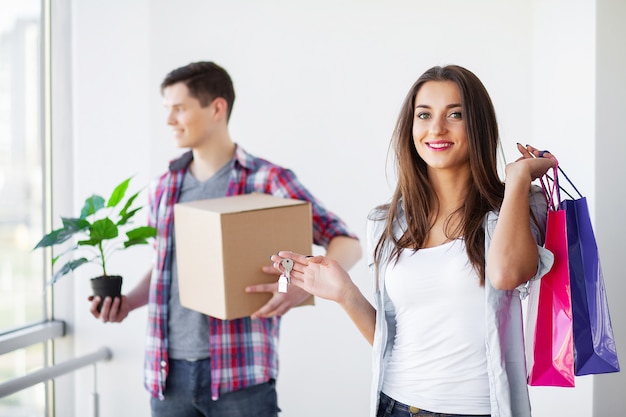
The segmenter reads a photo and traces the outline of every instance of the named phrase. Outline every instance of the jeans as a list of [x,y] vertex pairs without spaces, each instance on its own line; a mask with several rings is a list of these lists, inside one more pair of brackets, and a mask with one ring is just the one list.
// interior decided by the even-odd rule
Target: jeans
[[277,417],[280,410],[277,405],[277,396],[274,380],[230,393],[221,394],[217,401],[211,399],[211,378],[210,359],[191,361],[169,359],[169,372],[164,393],[165,399],[151,398],[152,417],[248,417],[252,415],[260,417]]
[[379,404],[376,416],[379,417],[411,417],[418,416],[441,417],[489,417],[489,415],[473,415],[440,413],[424,410],[401,403],[395,400],[381,392],[380,395]]

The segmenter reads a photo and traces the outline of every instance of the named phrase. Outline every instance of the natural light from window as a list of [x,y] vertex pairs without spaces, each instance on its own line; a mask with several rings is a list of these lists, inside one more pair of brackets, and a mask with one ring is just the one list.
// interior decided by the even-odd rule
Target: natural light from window
[[[43,179],[42,156],[43,145],[42,134],[42,67],[41,50],[42,28],[42,6],[40,0],[2,0],[0,7],[0,333],[44,320],[43,269],[43,254],[31,252],[43,232]],[[0,417],[40,417],[44,415],[45,397],[43,383],[16,394],[0,399]],[[0,356],[0,382],[23,375],[42,367],[44,354],[42,345],[37,345],[24,349],[20,349]]]

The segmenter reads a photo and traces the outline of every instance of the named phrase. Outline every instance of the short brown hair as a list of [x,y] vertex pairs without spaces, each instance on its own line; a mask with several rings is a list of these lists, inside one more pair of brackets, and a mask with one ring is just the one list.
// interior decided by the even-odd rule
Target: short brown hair
[[202,107],[206,107],[214,100],[219,97],[225,99],[228,106],[227,117],[229,120],[231,113],[235,98],[235,94],[232,81],[227,71],[213,62],[207,61],[200,61],[191,63],[182,67],[173,70],[167,74],[161,85],[161,93],[165,88],[180,82],[184,83],[187,87],[191,96],[197,99]]

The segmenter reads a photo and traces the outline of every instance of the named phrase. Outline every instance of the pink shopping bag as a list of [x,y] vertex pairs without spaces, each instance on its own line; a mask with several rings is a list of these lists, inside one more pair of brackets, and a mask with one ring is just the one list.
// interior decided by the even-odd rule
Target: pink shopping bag
[[[548,386],[575,387],[574,366],[573,325],[570,278],[569,274],[566,220],[566,212],[560,208],[560,200],[557,186],[553,182],[544,187],[549,201],[547,220],[545,247],[554,254],[554,264],[549,272],[531,285],[527,313],[527,344],[528,384],[532,386]],[[556,179],[556,168],[554,174]]]

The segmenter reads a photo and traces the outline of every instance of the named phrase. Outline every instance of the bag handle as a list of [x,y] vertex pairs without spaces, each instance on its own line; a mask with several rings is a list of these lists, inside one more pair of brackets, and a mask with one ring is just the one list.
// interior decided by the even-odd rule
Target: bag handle
[[540,182],[548,203],[548,208],[553,211],[557,211],[560,205],[561,201],[560,190],[561,188],[559,184],[558,175],[558,163],[555,159],[556,166],[552,168],[553,174],[553,178],[546,173],[540,178]]
[[[583,198],[583,196],[564,171],[561,167],[562,166],[558,165],[558,170],[565,178],[569,184],[575,191],[578,194],[579,198]],[[559,182],[559,189],[565,193],[571,200],[575,199],[566,189],[562,187]],[[552,177],[550,177],[550,175],[546,173],[545,175],[550,181],[554,181]]]

